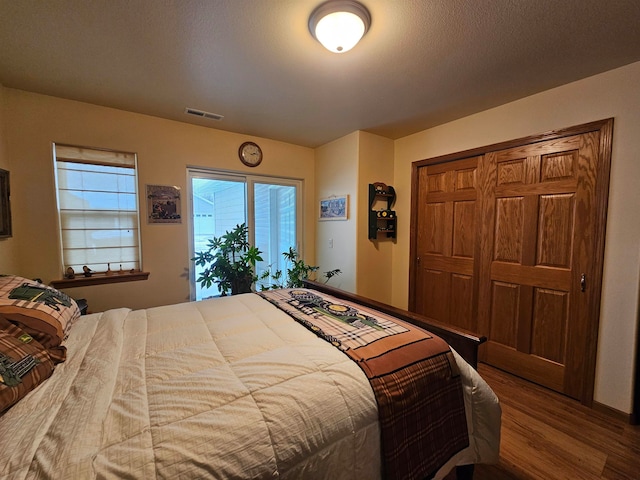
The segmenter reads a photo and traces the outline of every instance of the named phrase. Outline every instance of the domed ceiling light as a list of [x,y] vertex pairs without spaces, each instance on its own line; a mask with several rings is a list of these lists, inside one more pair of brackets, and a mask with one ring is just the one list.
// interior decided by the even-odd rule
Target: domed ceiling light
[[371,23],[371,17],[369,12],[363,5],[356,1],[346,0],[330,0],[318,6],[311,14],[308,25],[311,33],[325,48],[335,53],[345,53],[354,47],[368,30]]

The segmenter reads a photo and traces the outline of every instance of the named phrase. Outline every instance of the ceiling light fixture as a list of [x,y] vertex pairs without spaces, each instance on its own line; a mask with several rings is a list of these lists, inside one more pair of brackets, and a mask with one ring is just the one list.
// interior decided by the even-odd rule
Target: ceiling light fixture
[[348,0],[330,0],[318,6],[311,14],[308,25],[311,33],[324,47],[335,53],[343,53],[352,49],[369,29],[371,22],[371,16],[366,7],[356,1]]

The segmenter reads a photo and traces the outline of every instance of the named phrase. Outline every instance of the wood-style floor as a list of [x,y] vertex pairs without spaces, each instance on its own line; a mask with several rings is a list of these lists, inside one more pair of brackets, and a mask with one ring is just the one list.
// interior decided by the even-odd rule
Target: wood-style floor
[[[640,480],[640,426],[633,426],[620,420],[585,407],[573,400],[542,387],[535,385],[489,366],[481,364],[477,370],[500,398],[502,409],[501,451],[499,463],[495,465],[476,465],[474,480],[538,479],[543,480],[577,479]],[[452,473],[446,479],[453,480],[456,476]]]

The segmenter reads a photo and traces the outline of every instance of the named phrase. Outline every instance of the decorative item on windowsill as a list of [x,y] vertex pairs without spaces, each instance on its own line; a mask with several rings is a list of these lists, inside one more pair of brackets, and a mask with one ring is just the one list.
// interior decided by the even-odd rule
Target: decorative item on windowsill
[[69,267],[66,269],[65,278],[70,279],[74,279],[75,277],[75,272],[73,268],[71,267]]
[[81,267],[83,268],[84,276],[87,277],[91,277],[92,275],[92,271],[89,267],[85,265],[85,266]]

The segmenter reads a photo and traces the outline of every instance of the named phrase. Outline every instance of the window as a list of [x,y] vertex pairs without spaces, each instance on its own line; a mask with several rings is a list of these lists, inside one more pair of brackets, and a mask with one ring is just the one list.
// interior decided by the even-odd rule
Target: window
[[[274,271],[285,267],[283,253],[293,248],[299,251],[299,242],[302,224],[300,211],[302,190],[302,181],[298,180],[271,177],[249,176],[202,170],[190,169],[189,174],[191,225],[190,259],[198,252],[206,249],[208,241],[215,236],[219,237],[239,224],[246,223],[249,230],[249,242],[260,250],[263,261],[256,265],[257,275],[270,268]],[[198,300],[219,294],[216,284],[204,290],[195,280],[200,275],[202,268],[197,266],[191,273],[192,298]]]
[[139,272],[141,268],[137,183],[136,154],[117,152],[56,144],[54,148],[56,183],[62,253],[63,271],[70,267],[78,274],[82,274],[85,265],[95,272],[105,272],[109,269],[114,272]]

